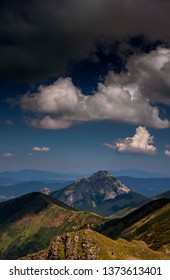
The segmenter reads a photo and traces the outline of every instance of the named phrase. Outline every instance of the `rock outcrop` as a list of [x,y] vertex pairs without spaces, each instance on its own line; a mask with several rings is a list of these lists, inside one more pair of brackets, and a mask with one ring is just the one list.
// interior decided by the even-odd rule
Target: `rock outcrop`
[[121,181],[115,178],[106,171],[97,171],[99,172],[93,174],[92,176],[83,178],[79,180],[77,180],[73,183],[65,188],[54,193],[53,194],[54,196],[68,205],[73,206],[75,203],[85,199],[88,195],[96,196],[97,199],[102,203],[106,201],[106,200],[113,199],[118,196],[122,194],[126,194],[130,192],[130,189],[124,185]]
[[110,216],[115,212],[123,209],[131,207],[135,207],[135,203],[141,202],[147,198],[139,194],[133,192],[119,180],[111,175],[106,171],[99,171],[91,176],[83,178],[74,182],[66,187],[50,194],[59,200],[70,206],[71,206],[80,211],[94,212],[102,216]]
[[169,258],[162,252],[157,252],[149,249],[145,242],[141,241],[135,241],[129,242],[123,239],[113,240],[90,229],[80,230],[81,231],[72,232],[62,235],[55,237],[48,248],[40,252],[28,255],[21,259],[32,260],[96,260],[131,259],[165,259]]
[[81,231],[73,233],[68,233],[64,235],[61,236],[57,236],[51,243],[48,249],[49,250],[38,252],[40,253],[28,255],[28,259],[39,259],[58,260],[64,259],[67,260],[94,260],[98,259],[98,255],[97,252],[100,248],[97,248],[97,244],[93,245],[92,239],[89,233],[92,230],[86,229]]

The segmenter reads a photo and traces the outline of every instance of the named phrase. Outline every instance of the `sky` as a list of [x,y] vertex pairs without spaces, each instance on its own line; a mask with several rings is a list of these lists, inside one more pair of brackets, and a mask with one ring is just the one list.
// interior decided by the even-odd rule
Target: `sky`
[[69,172],[84,173],[96,171],[100,169],[109,170],[116,170],[133,168],[160,173],[168,174],[170,167],[170,19],[170,0],[61,0],[26,0],[2,0],[0,6],[0,172],[25,169],[38,169],[59,172]]

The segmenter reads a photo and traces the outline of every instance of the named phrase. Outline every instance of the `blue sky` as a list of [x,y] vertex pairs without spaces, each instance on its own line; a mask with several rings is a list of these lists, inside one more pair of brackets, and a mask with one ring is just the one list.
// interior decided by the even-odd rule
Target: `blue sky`
[[[83,173],[96,171],[100,169],[112,170],[119,169],[134,168],[168,174],[170,166],[170,85],[169,81],[170,73],[170,56],[168,23],[169,19],[170,4],[166,1],[152,0],[152,13],[149,18],[150,4],[146,1],[131,2],[125,1],[122,7],[118,1],[107,0],[79,2],[74,0],[68,1],[31,1],[29,2],[16,0],[13,4],[8,1],[2,1],[1,11],[0,50],[1,65],[0,72],[0,171],[9,170],[18,170],[26,168],[48,170],[58,172],[74,172]],[[85,15],[85,10],[90,11],[88,21]],[[141,7],[149,12],[141,14]],[[158,16],[163,21],[157,21]]]

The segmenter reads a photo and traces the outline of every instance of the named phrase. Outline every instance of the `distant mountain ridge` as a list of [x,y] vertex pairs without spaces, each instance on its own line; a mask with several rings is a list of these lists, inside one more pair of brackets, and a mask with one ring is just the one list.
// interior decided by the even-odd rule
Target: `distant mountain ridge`
[[133,191],[137,192],[145,196],[151,197],[167,191],[170,190],[170,178],[135,178],[124,176],[120,177],[118,177],[124,184],[131,187]]
[[81,174],[73,173],[58,173],[40,170],[22,169],[24,170],[14,171],[10,171],[0,172],[0,184],[5,185],[14,184],[22,182],[33,181],[44,181],[48,180],[52,181],[57,180],[74,180],[81,177],[82,176]]
[[[79,173],[67,172],[63,173],[51,172],[43,170],[39,170],[23,169],[24,170],[14,171],[8,171],[0,172],[0,185],[8,185],[15,184],[20,182],[33,181],[38,181],[51,180],[49,181],[56,180],[73,180],[84,177],[85,176],[90,176],[90,173],[81,174]],[[134,169],[125,169],[123,170],[109,170],[109,173],[113,176],[118,177],[123,176],[127,176],[135,178],[166,178],[170,177],[170,175],[162,174]]]
[[33,192],[40,192],[45,188],[50,188],[51,190],[52,191],[63,188],[64,187],[73,181],[66,181],[56,180],[56,181],[54,184],[53,182],[49,183],[37,181],[30,181],[16,184],[5,186],[0,186],[0,198],[4,199],[2,200],[7,200],[13,198],[24,195],[25,194]]
[[63,189],[57,191],[50,194],[54,197],[60,200],[66,204],[71,206],[81,211],[86,211],[98,213],[99,215],[106,216],[112,215],[114,211],[117,211],[130,205],[142,201],[147,198],[132,191],[127,187],[119,180],[112,176],[109,172],[105,171],[98,171],[91,176],[87,177],[77,180]]
[[[59,180],[49,181],[31,181],[20,183],[9,185],[0,185],[0,202],[3,201],[19,196],[29,193],[38,191],[39,193],[43,189],[47,187],[51,189],[51,191],[55,191],[63,188],[71,184],[75,180],[61,180],[57,179]],[[119,180],[127,186],[131,188],[134,192],[139,193],[144,196],[151,197],[158,195],[163,192],[170,190],[170,178],[138,178],[126,177],[122,176],[124,177],[118,177]]]
[[114,176],[118,177],[122,176],[126,176],[136,178],[166,178],[170,177],[170,175],[166,174],[164,174],[153,172],[145,171],[137,169],[125,169],[121,170],[109,170],[110,173]]

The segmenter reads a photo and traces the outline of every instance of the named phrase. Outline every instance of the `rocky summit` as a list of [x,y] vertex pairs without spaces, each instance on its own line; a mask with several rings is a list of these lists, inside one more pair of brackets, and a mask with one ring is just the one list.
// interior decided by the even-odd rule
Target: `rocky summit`
[[51,242],[49,247],[37,253],[29,254],[21,259],[28,260],[112,260],[145,259],[151,260],[168,259],[168,257],[162,252],[157,252],[149,249],[146,243],[142,241],[133,241],[129,242],[123,239],[119,239],[115,241],[100,234],[92,230],[87,229],[83,230],[67,233],[63,235],[59,235],[54,238]]
[[75,202],[85,199],[87,195],[92,194],[90,195],[97,196],[101,203],[109,199],[113,199],[117,196],[122,194],[126,194],[130,192],[130,189],[128,188],[118,180],[112,176],[106,171],[97,171],[99,172],[95,173],[90,177],[86,177],[82,179],[76,181],[61,191],[58,192],[57,191],[55,197],[58,193],[59,197],[58,195],[59,200],[64,201],[68,205],[74,205]]
[[[106,171],[99,171],[91,176],[83,178],[74,182],[65,188],[55,192],[51,194],[53,196],[66,204],[71,206],[79,210],[87,211],[91,211],[99,214],[105,216],[113,214],[114,210],[119,210],[126,207],[131,201],[136,202],[133,192],[127,187],[119,180]],[[138,195],[137,200],[140,200],[138,202],[144,198]],[[115,201],[117,203],[114,205]]]

